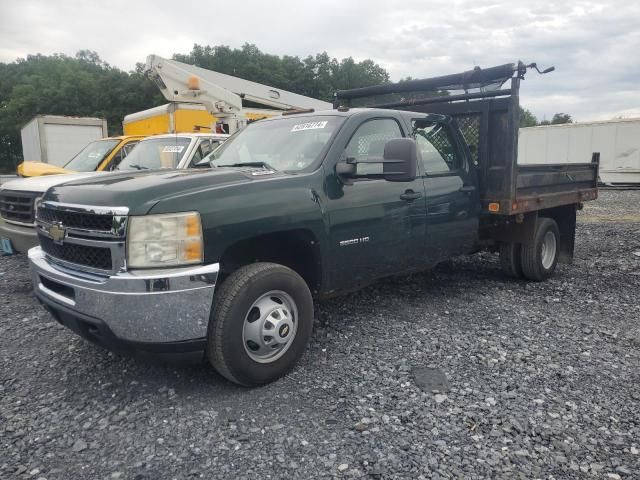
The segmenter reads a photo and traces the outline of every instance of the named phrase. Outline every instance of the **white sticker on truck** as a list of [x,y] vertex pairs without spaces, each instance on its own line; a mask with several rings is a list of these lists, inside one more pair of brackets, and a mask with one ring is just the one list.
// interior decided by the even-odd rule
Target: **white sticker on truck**
[[165,146],[162,151],[164,153],[181,153],[184,148],[184,146],[180,146],[175,145],[171,146]]
[[320,121],[318,122],[310,122],[302,124],[298,124],[294,126],[291,130],[291,132],[308,130],[317,129],[321,129],[325,128],[328,122],[329,121]]

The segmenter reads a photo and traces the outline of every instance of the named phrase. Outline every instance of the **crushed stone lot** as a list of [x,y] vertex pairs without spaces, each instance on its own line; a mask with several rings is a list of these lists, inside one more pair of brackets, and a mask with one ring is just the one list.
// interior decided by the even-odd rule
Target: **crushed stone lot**
[[[580,212],[574,265],[561,265],[552,280],[540,283],[510,280],[501,273],[497,256],[485,253],[452,260],[427,273],[387,279],[352,295],[316,303],[316,324],[311,344],[300,363],[287,377],[263,388],[247,389],[230,384],[206,365],[185,366],[160,364],[112,354],[81,339],[55,322],[34,300],[25,255],[0,257],[0,478],[40,479],[327,478],[640,478],[640,191],[602,190],[599,199]],[[446,376],[437,392],[418,387],[441,371]]]

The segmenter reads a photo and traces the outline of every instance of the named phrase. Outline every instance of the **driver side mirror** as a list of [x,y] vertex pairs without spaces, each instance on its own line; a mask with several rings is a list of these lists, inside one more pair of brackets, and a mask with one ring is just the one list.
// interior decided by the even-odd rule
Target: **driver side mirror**
[[388,181],[397,182],[407,182],[415,180],[417,169],[417,145],[415,140],[410,138],[399,138],[389,140],[385,145],[383,157],[383,178]]
[[[417,169],[417,146],[415,140],[410,138],[398,138],[389,140],[385,143],[383,157],[381,158],[369,158],[361,160],[351,157],[339,162],[336,166],[336,173],[340,176],[346,178],[382,178],[388,181],[395,182],[409,182],[415,180]],[[359,175],[357,172],[357,164],[367,164],[368,163],[382,164],[382,174],[365,174]]]

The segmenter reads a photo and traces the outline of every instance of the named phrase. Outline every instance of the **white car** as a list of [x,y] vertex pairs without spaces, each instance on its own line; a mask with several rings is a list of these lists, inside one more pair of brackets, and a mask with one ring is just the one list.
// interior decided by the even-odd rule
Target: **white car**
[[[54,175],[19,179],[6,182],[0,186],[0,238],[9,240],[14,251],[25,252],[30,248],[39,244],[35,226],[36,202],[50,187],[96,175],[109,175],[109,172],[83,172],[81,173]],[[199,133],[177,133],[151,136],[141,140],[121,162],[116,171],[131,170],[147,170],[167,168],[192,168],[230,136],[225,134]]]

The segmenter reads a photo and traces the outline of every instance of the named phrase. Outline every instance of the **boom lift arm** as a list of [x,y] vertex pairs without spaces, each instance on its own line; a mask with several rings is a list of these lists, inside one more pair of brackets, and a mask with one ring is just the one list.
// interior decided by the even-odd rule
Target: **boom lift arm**
[[[292,109],[305,109],[324,110],[332,108],[333,104],[228,75],[172,60],[165,59],[156,55],[148,55],[146,64],[145,73],[158,87],[166,99],[172,102],[198,103],[204,105],[211,114],[219,119],[225,133],[232,133],[246,124],[248,112],[256,115],[273,116]],[[243,101],[258,105],[265,108],[244,108]]]

